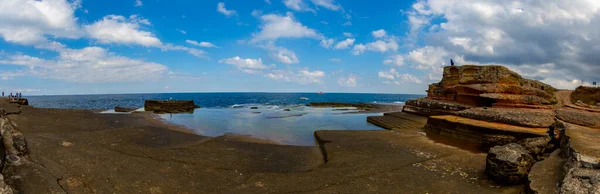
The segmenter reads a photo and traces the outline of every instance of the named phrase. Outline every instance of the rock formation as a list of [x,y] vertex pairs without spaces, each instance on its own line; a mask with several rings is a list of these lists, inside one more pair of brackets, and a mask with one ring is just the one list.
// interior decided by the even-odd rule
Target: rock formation
[[137,110],[137,108],[131,107],[125,107],[115,106],[114,109],[115,112],[132,112],[136,110]]
[[527,138],[544,136],[548,126],[554,123],[556,113],[552,110],[557,101],[554,94],[557,90],[551,86],[538,81],[525,78],[503,66],[485,66],[466,65],[462,66],[448,66],[444,68],[442,80],[438,83],[430,84],[427,93],[427,97],[414,100],[407,101],[402,111],[426,116],[430,116],[426,129],[432,132],[480,143],[483,150],[487,150],[494,146],[518,141]]
[[486,173],[490,179],[506,184],[519,184],[525,181],[529,172],[535,161],[529,154],[527,150],[520,145],[515,143],[511,143],[503,146],[498,146],[491,148],[486,160]]
[[193,112],[195,108],[200,108],[200,106],[196,105],[193,100],[146,100],[144,104],[144,107],[146,111],[152,111],[156,113],[176,113],[189,112]]

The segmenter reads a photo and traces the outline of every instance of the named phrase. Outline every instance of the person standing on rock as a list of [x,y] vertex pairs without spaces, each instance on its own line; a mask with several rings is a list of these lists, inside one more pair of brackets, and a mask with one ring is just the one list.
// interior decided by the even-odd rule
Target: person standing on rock
[[453,60],[451,58],[451,66],[455,66]]

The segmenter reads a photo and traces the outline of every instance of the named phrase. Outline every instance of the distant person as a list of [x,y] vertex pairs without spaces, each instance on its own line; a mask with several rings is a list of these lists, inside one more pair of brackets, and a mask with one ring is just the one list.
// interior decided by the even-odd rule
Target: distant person
[[12,95],[13,97],[12,93],[12,91],[9,96],[9,99],[12,99]]
[[169,101],[172,101],[172,97],[171,98],[170,96]]
[[453,60],[451,58],[451,66],[455,66]]
[[4,92],[2,92],[2,97],[4,97]]

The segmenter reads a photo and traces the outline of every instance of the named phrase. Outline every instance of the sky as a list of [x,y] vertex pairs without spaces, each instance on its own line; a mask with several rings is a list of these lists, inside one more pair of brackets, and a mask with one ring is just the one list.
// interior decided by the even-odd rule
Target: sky
[[352,0],[154,0],[0,0],[0,90],[8,92],[21,92],[26,95],[141,93],[184,92],[316,92],[383,93],[424,94],[428,84],[440,81],[443,69],[453,58],[456,64],[504,65],[528,78],[537,79],[561,89],[568,89],[600,79],[600,1],[591,0],[565,1],[530,0],[526,1],[424,0],[411,1],[381,0],[362,1]]

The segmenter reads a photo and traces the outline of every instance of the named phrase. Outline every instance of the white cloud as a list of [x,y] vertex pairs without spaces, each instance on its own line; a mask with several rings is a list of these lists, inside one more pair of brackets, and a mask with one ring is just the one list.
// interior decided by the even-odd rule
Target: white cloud
[[28,93],[36,93],[41,91],[40,89],[24,88],[16,88],[11,90],[14,92],[23,93],[23,92]]
[[178,31],[182,34],[185,34],[183,35],[187,34],[187,32],[183,30],[179,29],[175,29]]
[[399,47],[395,40],[391,39],[387,39],[389,40],[378,40],[374,42],[368,43],[366,46],[368,50],[380,52],[395,51],[397,51],[398,47]]
[[286,7],[295,11],[316,12],[315,11],[315,10],[311,8],[302,0],[283,0],[283,2]]
[[[465,62],[477,64],[497,64],[513,67],[510,69],[544,69],[549,72],[560,72],[535,75],[533,78],[553,84],[557,87],[573,87],[577,84],[575,80],[600,80],[596,72],[600,72],[600,66],[597,62],[600,58],[597,54],[600,50],[598,46],[600,39],[596,26],[600,26],[600,3],[593,1],[521,1],[517,2],[509,1],[488,1],[484,2],[475,0],[453,1],[422,0],[413,4],[412,9],[408,11],[411,34],[417,40],[427,38],[426,44],[414,50],[416,54],[439,47],[445,53],[439,54],[431,52],[423,57],[412,57],[417,61],[421,61],[415,65],[421,69],[446,62],[451,57],[460,56]],[[431,53],[437,58],[441,55],[446,55],[442,59],[432,59]],[[545,64],[554,64],[551,68]]]
[[219,48],[219,47],[209,42],[199,42],[192,40],[186,40],[186,43],[197,46],[201,47],[212,48]]
[[394,55],[392,56],[391,56],[387,59],[386,59],[382,62],[387,65],[393,65],[400,66],[404,65],[404,57],[401,55]]
[[343,41],[338,42],[335,46],[334,49],[345,49],[351,47],[354,43],[355,39],[353,38],[348,38]]
[[162,45],[161,41],[150,32],[146,31],[140,30],[141,25],[150,25],[149,21],[141,18],[135,15],[133,15],[128,18],[116,15],[108,15],[90,25],[83,26],[89,36],[97,40],[101,43],[106,44],[116,43],[121,44],[133,44],[145,46],[152,46],[157,47]]
[[133,4],[137,7],[139,7],[143,5],[143,2],[140,0],[135,0],[135,4]]
[[357,85],[357,81],[359,78],[355,75],[351,74],[347,76],[349,77],[343,77],[338,79],[338,84],[342,86],[349,87],[356,87]]
[[367,48],[365,45],[361,44],[356,44],[353,49],[352,53],[355,55],[359,55],[365,52]]
[[343,32],[343,35],[347,37],[353,37],[353,34],[348,32]]
[[229,17],[237,14],[238,13],[234,10],[227,10],[225,7],[225,3],[221,2],[220,1],[217,5],[217,10],[220,14],[221,13],[227,17]]
[[346,22],[341,25],[343,26],[352,26],[352,23],[350,21],[346,21]]
[[262,59],[260,58],[256,59],[248,58],[245,59],[238,56],[235,57],[219,60],[219,63],[223,63],[233,65],[237,68],[241,70],[250,69],[250,70],[257,69],[268,69],[268,67],[262,63]]
[[322,78],[326,77],[325,76],[325,72],[317,70],[313,71],[309,71],[308,69],[303,69],[296,72],[281,70],[273,70],[263,75],[266,77],[270,79],[296,83],[300,84],[323,83]]
[[325,48],[331,48],[331,47],[333,44],[335,40],[331,38],[327,39],[325,39],[321,40],[320,45]]
[[372,32],[372,36],[376,38],[381,38],[386,36],[386,31],[382,29],[378,30]]
[[74,1],[70,3],[65,0],[26,1],[24,0],[5,0],[1,3],[0,10],[0,37],[7,42],[25,45],[29,45],[44,49],[57,50],[64,49],[66,46],[54,41],[47,39],[51,37],[56,38],[78,38],[84,35],[77,24],[78,19],[73,12],[81,6],[81,1]]
[[383,83],[402,85],[400,84],[408,83],[412,83],[419,84],[423,83],[420,79],[415,76],[411,74],[402,74],[392,67],[389,71],[380,71],[378,74],[379,77],[388,80]]
[[327,9],[335,11],[342,10],[342,6],[333,1],[335,0],[311,0],[313,4],[314,4],[318,6],[323,7]]
[[294,52],[282,47],[275,46],[274,42],[270,42],[260,47],[269,51],[269,55],[274,59],[279,62],[286,64],[293,64],[298,63],[300,62],[298,58]]
[[299,71],[299,77],[297,81],[300,83],[322,83],[322,80],[321,80],[325,75],[326,74],[322,71],[317,70],[313,71],[312,72],[306,69]]
[[262,24],[260,27],[261,31],[255,34],[254,35],[253,41],[274,40],[281,38],[306,38],[323,39],[323,36],[313,29],[307,27],[303,25],[299,22],[294,19],[293,14],[289,13],[285,16],[270,14],[264,15],[260,17]]
[[13,65],[20,65],[28,67],[26,75],[72,82],[101,83],[99,82],[126,82],[147,80],[162,76],[166,72],[167,67],[160,64],[119,56],[104,49],[99,47],[88,47],[81,49],[67,49],[60,51],[60,55],[54,59],[50,60],[24,55],[13,55],[0,59],[0,64]]

